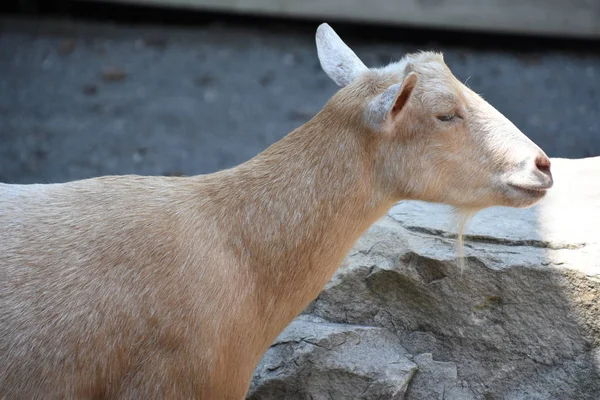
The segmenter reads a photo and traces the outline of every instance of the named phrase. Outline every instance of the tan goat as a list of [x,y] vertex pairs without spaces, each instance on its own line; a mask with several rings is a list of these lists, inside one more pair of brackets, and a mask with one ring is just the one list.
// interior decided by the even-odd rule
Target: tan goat
[[20,185],[0,184],[0,399],[244,399],[256,364],[277,335],[317,296],[360,235],[400,199],[414,199],[445,203],[470,211],[497,205],[527,207],[538,201],[552,185],[549,158],[507,119],[454,77],[439,54],[426,52],[408,55],[398,62],[379,69],[368,69],[326,23],[316,33],[318,55],[323,69],[341,88],[315,117],[249,161],[234,168],[207,175],[180,178],[170,177],[109,176],[58,184]]

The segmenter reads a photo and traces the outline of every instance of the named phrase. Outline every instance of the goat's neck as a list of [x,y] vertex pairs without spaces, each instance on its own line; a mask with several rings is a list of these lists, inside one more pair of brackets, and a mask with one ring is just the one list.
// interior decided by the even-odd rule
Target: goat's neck
[[237,238],[237,251],[240,255],[241,264],[247,266],[249,274],[256,282],[256,294],[267,319],[280,321],[276,329],[281,329],[315,298],[333,274],[357,239],[367,228],[387,211],[391,203],[377,198],[372,182],[368,151],[360,137],[348,127],[327,129],[340,125],[327,122],[327,116],[320,115],[275,144],[252,160],[231,171],[226,184],[237,188],[237,198],[229,198],[234,204],[231,237]]

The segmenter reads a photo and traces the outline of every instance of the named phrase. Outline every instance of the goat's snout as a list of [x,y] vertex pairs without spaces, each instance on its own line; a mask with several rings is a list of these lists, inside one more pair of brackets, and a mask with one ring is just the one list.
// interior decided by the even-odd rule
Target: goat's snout
[[519,163],[518,172],[511,173],[505,182],[507,183],[512,197],[518,200],[519,204],[532,205],[545,195],[547,190],[553,186],[553,179],[551,171],[551,162],[547,155],[542,151],[534,148],[532,152]]

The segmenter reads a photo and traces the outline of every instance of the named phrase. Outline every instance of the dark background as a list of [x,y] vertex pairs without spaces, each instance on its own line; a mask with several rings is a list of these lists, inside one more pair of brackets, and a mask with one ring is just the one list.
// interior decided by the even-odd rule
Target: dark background
[[[187,175],[212,172],[244,162],[316,114],[337,88],[319,67],[314,41],[315,29],[321,21],[247,17],[192,11],[98,4],[71,4],[67,1],[38,3],[29,1],[3,3],[0,18],[0,182],[21,183],[58,182],[108,174]],[[378,25],[341,23],[327,20],[368,66],[380,66],[401,57],[406,51],[427,50],[444,51],[447,64],[460,79],[494,105],[552,157],[576,158],[600,155],[600,43],[592,41],[402,28]]]

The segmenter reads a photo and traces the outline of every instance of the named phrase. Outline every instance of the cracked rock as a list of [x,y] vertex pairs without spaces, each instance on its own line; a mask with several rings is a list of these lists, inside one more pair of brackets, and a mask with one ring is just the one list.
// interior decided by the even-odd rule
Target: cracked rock
[[414,356],[414,360],[418,366],[418,371],[411,383],[410,390],[408,394],[408,398],[413,398],[437,400],[474,400],[475,398],[469,389],[467,383],[458,379],[457,368],[456,364],[452,362],[442,362],[433,360],[432,354],[427,353]]
[[248,399],[284,399],[288,400],[301,399],[403,399],[411,378],[416,370],[416,364],[406,357],[406,352],[395,335],[384,329],[380,328],[328,323],[320,320],[303,316],[294,321],[278,338],[263,358],[255,374]]

